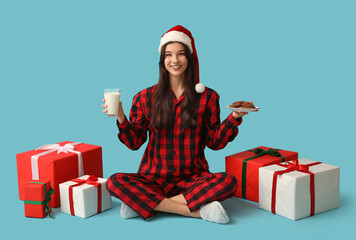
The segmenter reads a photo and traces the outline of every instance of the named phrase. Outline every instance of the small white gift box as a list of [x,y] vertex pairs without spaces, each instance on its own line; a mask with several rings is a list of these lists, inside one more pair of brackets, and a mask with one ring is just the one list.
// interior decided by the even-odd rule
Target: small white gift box
[[61,206],[61,211],[65,213],[84,218],[87,218],[101,212],[111,208],[112,204],[111,197],[106,189],[106,184],[107,180],[102,178],[98,178],[94,176],[85,175],[60,184],[59,183]]
[[266,210],[293,220],[296,220],[339,207],[339,188],[340,168],[338,167],[306,159],[300,159],[292,161],[259,168],[259,207]]

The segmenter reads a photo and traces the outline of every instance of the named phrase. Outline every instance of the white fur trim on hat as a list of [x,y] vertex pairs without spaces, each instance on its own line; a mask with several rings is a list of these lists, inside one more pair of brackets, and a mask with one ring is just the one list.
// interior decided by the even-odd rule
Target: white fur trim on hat
[[161,53],[161,49],[163,45],[169,42],[180,42],[186,45],[189,49],[192,54],[193,52],[193,47],[192,49],[191,39],[185,33],[178,31],[170,31],[163,35],[163,36],[161,39],[159,47],[159,53]]

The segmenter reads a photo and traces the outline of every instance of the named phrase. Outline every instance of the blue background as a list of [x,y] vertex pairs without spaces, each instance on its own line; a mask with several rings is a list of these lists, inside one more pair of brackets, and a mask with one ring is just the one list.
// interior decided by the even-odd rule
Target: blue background
[[[2,232],[15,238],[39,236],[41,240],[49,235],[53,239],[62,239],[70,234],[77,239],[89,238],[114,239],[136,238],[178,239],[255,238],[296,239],[318,237],[331,239],[351,233],[355,222],[355,126],[355,66],[356,62],[355,1],[218,1],[89,1],[22,1],[12,0],[0,2],[0,18],[1,140],[3,188],[1,195]],[[59,208],[55,210],[56,220],[24,218],[23,203],[18,197],[15,154],[47,144],[68,140],[100,145],[103,149],[104,178],[116,172],[136,172],[146,144],[139,151],[131,151],[118,141],[115,121],[101,112],[101,102],[104,87],[121,87],[124,111],[128,115],[134,94],[158,81],[158,47],[161,34],[178,23],[191,30],[195,39],[200,63],[201,81],[220,94],[221,118],[225,119],[230,112],[225,106],[237,100],[254,101],[262,110],[244,117],[239,136],[224,149],[219,151],[205,150],[212,172],[225,171],[224,157],[260,145],[299,151],[299,157],[320,161],[341,167],[340,208],[295,222],[259,209],[256,203],[235,198],[222,202],[232,219],[229,225],[220,225],[174,215],[161,214],[148,221],[137,219],[124,220],[120,216],[121,201],[113,199],[113,209],[85,220],[61,213]]]

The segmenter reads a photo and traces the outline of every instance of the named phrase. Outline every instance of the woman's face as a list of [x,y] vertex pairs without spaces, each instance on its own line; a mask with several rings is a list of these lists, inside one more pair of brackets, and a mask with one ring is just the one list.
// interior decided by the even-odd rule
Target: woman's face
[[171,76],[177,77],[182,76],[187,68],[188,62],[184,48],[183,44],[179,43],[171,43],[166,46],[165,53],[164,63],[165,67]]

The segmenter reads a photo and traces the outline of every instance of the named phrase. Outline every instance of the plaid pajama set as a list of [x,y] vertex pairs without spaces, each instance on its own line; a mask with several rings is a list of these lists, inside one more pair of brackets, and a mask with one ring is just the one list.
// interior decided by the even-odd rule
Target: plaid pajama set
[[224,148],[228,142],[232,141],[238,135],[238,127],[242,123],[242,118],[234,119],[231,114],[220,124],[220,116],[219,95],[213,90],[208,88],[198,97],[197,106],[197,113],[194,117],[198,124],[196,127],[183,128],[181,121],[181,107],[184,94],[178,100],[170,89],[173,106],[174,122],[173,126],[162,130],[158,130],[152,126],[151,118],[153,106],[153,98],[156,85],[141,91],[135,95],[130,113],[130,120],[125,119],[123,124],[117,123],[119,130],[118,138],[131,150],[138,150],[147,140],[147,130],[149,134],[149,141],[137,173],[115,173],[107,180],[107,188],[110,194],[127,204],[145,220],[156,213],[153,209],[164,199],[180,194],[184,196],[190,211],[195,211],[205,204],[214,200],[222,201],[233,196],[237,188],[237,182],[235,177],[228,173],[210,173],[208,164],[204,154],[204,150],[206,146],[214,150],[218,150]]

